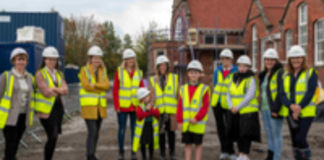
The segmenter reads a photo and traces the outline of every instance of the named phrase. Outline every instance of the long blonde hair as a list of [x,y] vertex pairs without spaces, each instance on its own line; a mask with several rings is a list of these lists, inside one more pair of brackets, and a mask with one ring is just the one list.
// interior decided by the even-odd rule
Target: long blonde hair
[[[125,69],[126,69],[126,63],[124,59],[120,66],[120,68]],[[139,68],[138,63],[135,59],[135,66],[133,68],[134,70],[138,70]]]
[[[291,58],[288,58],[288,62],[286,66],[286,70],[291,74],[294,74],[294,69],[291,63]],[[307,64],[307,57],[303,57],[304,60],[302,64],[302,71],[306,71],[308,68],[309,70],[309,68]]]
[[[103,62],[99,65],[99,69],[101,66],[101,68],[106,69],[106,67],[103,61],[102,60],[101,58],[101,62]],[[88,60],[86,65],[93,64],[91,62],[92,56],[89,56]]]

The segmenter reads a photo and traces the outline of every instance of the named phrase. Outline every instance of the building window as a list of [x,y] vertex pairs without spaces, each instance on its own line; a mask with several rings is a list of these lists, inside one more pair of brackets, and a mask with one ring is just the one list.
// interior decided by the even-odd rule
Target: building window
[[308,4],[304,3],[299,6],[299,35],[298,37],[299,45],[303,47],[306,53],[307,53],[308,34],[307,23],[308,18],[307,16],[308,14],[307,9],[308,11],[307,6],[307,5]]
[[[208,34],[206,36],[205,34],[204,40],[205,44],[216,44],[215,38],[216,40],[216,35]],[[221,34],[217,35],[217,44],[221,44],[222,45],[226,44],[226,36],[224,34]]]
[[288,56],[288,53],[290,49],[292,46],[292,30],[290,29],[286,31],[285,34],[285,43],[286,57]]
[[183,30],[182,21],[181,17],[178,17],[176,22],[175,33],[175,40],[177,41],[181,41],[185,40],[183,38],[183,33],[184,35]]
[[254,25],[252,28],[252,68],[255,70],[257,70],[257,60],[258,48],[258,44],[257,29],[257,25]]
[[157,56],[159,56],[164,55],[164,51],[158,51]]
[[315,64],[318,65],[323,65],[324,59],[323,55],[324,53],[324,39],[323,35],[324,29],[324,20],[321,20],[315,23],[315,54]]

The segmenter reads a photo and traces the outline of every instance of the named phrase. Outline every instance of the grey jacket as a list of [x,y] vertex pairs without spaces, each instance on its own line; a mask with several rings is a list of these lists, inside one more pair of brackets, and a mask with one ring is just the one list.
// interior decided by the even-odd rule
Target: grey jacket
[[[11,71],[8,72],[10,73],[15,77],[13,90],[11,100],[11,107],[9,111],[9,115],[7,120],[6,125],[12,126],[16,126],[17,121],[20,114],[21,107],[20,106],[21,101],[19,100],[22,96],[20,92],[20,85],[18,79]],[[29,74],[25,76],[27,77],[27,82],[29,90],[26,113],[26,126],[28,126],[29,122],[30,114],[29,114],[31,110],[30,105],[31,97],[33,90],[32,78]],[[4,96],[6,87],[6,76],[4,73],[0,75],[0,100]]]

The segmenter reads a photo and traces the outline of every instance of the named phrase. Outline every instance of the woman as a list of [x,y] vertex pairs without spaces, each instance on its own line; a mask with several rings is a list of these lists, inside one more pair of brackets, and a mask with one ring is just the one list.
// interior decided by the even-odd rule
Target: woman
[[53,156],[58,136],[62,131],[61,126],[64,113],[63,102],[60,96],[68,94],[68,88],[65,81],[62,73],[59,68],[58,61],[59,55],[57,51],[54,47],[46,47],[42,54],[43,59],[42,61],[40,70],[35,74],[36,83],[38,90],[36,94],[35,110],[39,118],[41,123],[44,128],[48,139],[44,149],[44,160],[51,160]]
[[26,67],[28,60],[28,54],[23,48],[17,48],[12,51],[10,59],[11,63],[14,65],[11,71],[7,71],[0,75],[0,129],[3,129],[3,133],[5,140],[5,156],[4,160],[15,160],[20,141],[27,126],[32,125],[33,121],[33,102],[34,104],[33,95],[33,77],[26,71]]
[[238,143],[239,152],[239,156],[236,160],[249,160],[249,155],[252,141],[260,142],[260,128],[258,114],[258,99],[257,101],[258,93],[258,88],[257,83],[255,79],[253,71],[251,71],[251,61],[248,56],[242,55],[237,61],[239,72],[234,74],[232,81],[229,86],[229,90],[227,93],[227,102],[229,106],[230,110],[228,117],[229,127],[227,127],[227,134],[234,138]]
[[[136,60],[136,55],[134,51],[130,49],[126,49],[123,53],[123,61],[121,66],[117,70],[115,74],[113,90],[113,96],[115,109],[117,113],[118,122],[119,126],[118,133],[119,149],[119,153],[118,160],[124,160],[124,141],[127,122],[127,118],[129,115],[130,119],[131,135],[131,139],[133,139],[136,121],[136,109],[139,105],[139,101],[136,94],[139,87],[145,87],[142,79],[143,75],[141,70],[138,67]],[[131,155],[131,159],[134,160],[136,159],[136,153],[132,151]],[[132,141],[132,147],[133,145],[133,140]]]
[[169,73],[169,59],[165,56],[162,55],[157,58],[156,63],[156,68],[157,72],[156,76],[150,78],[150,83],[149,88],[153,95],[153,100],[154,104],[158,108],[160,112],[159,125],[159,141],[161,160],[166,160],[165,149],[165,136],[167,132],[168,138],[170,158],[172,160],[176,160],[175,151],[175,141],[176,143],[175,134],[175,130],[177,129],[176,116],[177,107],[178,101],[177,102],[178,88],[178,76],[171,73]]
[[284,117],[288,117],[288,109],[281,104],[279,93],[279,88],[281,87],[282,83],[283,68],[282,64],[278,60],[278,52],[274,49],[268,49],[263,56],[265,64],[265,70],[259,74],[260,85],[261,95],[261,111],[265,129],[267,137],[268,149],[268,155],[266,160],[279,160],[281,155],[283,139],[282,138],[282,129],[284,121]]
[[202,76],[204,71],[201,63],[196,60],[192,60],[188,65],[187,70],[187,74],[189,81],[187,84],[181,86],[180,91],[178,102],[177,111],[177,117],[178,127],[182,132],[182,141],[185,145],[185,160],[192,160],[192,150],[195,146],[195,160],[202,160],[203,144],[203,138],[205,133],[207,120],[208,120],[208,110],[210,102],[210,88],[206,85],[200,82]]
[[99,136],[100,127],[102,122],[102,119],[107,117],[107,112],[106,91],[109,90],[109,81],[107,77],[105,66],[103,65],[102,60],[103,52],[98,46],[94,46],[89,49],[88,53],[89,59],[89,63],[81,69],[80,80],[82,88],[80,88],[80,95],[81,115],[85,120],[86,125],[88,130],[88,135],[86,144],[87,152],[87,160],[97,160],[96,155],[95,157],[96,148]]
[[289,108],[290,115],[288,119],[289,128],[291,133],[292,143],[293,148],[295,157],[298,160],[309,160],[311,157],[311,150],[307,141],[307,135],[316,114],[315,92],[317,85],[318,78],[317,71],[312,68],[308,68],[307,63],[306,54],[302,47],[297,45],[290,48],[288,55],[288,59],[287,70],[283,76],[283,85],[280,90],[280,95],[283,105]]

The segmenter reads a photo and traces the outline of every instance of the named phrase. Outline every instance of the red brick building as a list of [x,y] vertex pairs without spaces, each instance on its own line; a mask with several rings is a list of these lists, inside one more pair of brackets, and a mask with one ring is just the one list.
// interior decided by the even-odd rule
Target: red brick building
[[320,80],[324,83],[324,46],[324,4],[324,0],[253,0],[246,20],[246,24],[244,32],[244,43],[248,46],[249,50],[248,53],[252,60],[253,64],[253,68],[257,71],[261,71],[263,67],[262,55],[267,48],[274,48],[278,51],[281,62],[286,63],[287,61],[287,52],[292,45],[298,44],[302,46],[307,53],[307,59],[309,66],[314,67],[319,71]]
[[202,80],[204,83],[212,85],[213,75],[215,69],[220,62],[218,57],[222,49],[229,48],[233,50],[235,58],[235,60],[238,56],[246,53],[246,46],[242,44],[243,32],[246,18],[250,4],[245,0],[205,0],[201,1],[195,0],[174,0],[171,20],[170,33],[170,41],[164,41],[154,42],[149,48],[149,59],[148,66],[150,75],[154,74],[154,62],[157,56],[163,54],[168,56],[171,61],[171,66],[174,72],[179,74],[181,83],[185,83],[185,67],[193,58],[201,61],[205,70],[205,74]]

